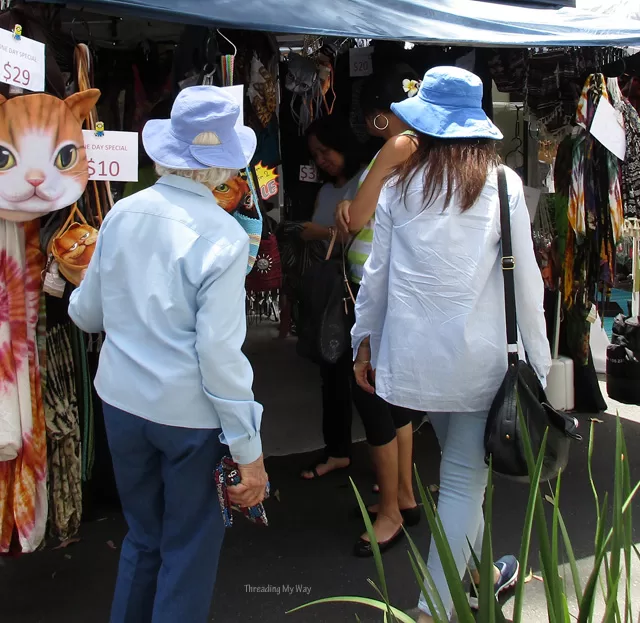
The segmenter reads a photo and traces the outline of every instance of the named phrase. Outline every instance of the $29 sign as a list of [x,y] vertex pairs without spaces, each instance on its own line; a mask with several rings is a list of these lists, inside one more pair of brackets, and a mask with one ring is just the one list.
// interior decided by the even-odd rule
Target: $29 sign
[[31,83],[31,73],[29,69],[23,68],[17,65],[13,65],[8,61],[3,64],[3,81],[8,84],[12,84],[19,87],[28,89]]

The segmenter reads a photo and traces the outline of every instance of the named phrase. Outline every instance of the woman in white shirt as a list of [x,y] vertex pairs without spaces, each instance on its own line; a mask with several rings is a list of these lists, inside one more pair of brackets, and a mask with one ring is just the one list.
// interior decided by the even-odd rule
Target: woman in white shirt
[[[393,112],[417,132],[416,150],[387,179],[379,196],[372,252],[366,264],[356,307],[356,323],[352,332],[357,383],[366,391],[375,392],[389,403],[428,413],[442,448],[438,510],[461,577],[468,566],[473,567],[469,541],[479,556],[484,525],[482,510],[488,472],[484,459],[484,430],[489,408],[507,369],[507,351],[503,285],[500,263],[500,219],[496,169],[499,162],[494,142],[503,136],[482,110],[483,82],[475,75],[456,67],[439,67],[426,73],[418,95],[392,107]],[[507,170],[515,268],[516,294],[520,335],[532,365],[544,383],[551,361],[544,320],[542,279],[535,259],[522,183],[514,171]],[[437,551],[433,543],[427,565],[447,611],[439,615],[451,616],[452,602]],[[512,555],[495,562],[495,590],[497,594],[515,584],[520,566]],[[424,595],[420,595],[421,623],[433,621]],[[472,570],[472,578],[476,584],[479,576]]]

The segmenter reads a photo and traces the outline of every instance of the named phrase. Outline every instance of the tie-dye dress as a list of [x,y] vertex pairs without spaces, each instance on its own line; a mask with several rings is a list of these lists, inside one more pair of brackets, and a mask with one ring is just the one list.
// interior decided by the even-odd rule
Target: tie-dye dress
[[39,547],[45,534],[47,515],[47,482],[46,430],[42,399],[36,335],[38,321],[41,285],[41,274],[44,268],[44,258],[39,248],[39,226],[37,220],[22,224],[0,219],[0,554],[11,551],[32,552]]

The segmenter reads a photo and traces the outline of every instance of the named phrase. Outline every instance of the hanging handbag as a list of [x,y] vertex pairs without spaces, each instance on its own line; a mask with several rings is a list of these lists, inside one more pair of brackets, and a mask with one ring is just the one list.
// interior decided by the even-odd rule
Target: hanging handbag
[[348,249],[342,245],[340,260],[332,256],[338,233],[334,232],[324,261],[311,265],[305,276],[302,305],[305,321],[299,332],[298,349],[299,354],[316,362],[334,364],[351,348],[350,330],[354,322],[354,314],[355,298],[351,290],[346,271],[346,256]]
[[[542,482],[555,478],[568,462],[571,439],[581,440],[581,436],[577,432],[577,419],[551,408],[543,388],[536,374],[529,364],[519,358],[514,272],[516,259],[513,255],[512,248],[509,203],[504,167],[500,166],[498,172],[502,245],[502,268],[504,283],[507,339],[508,349],[508,370],[490,409],[485,432],[485,459],[488,465],[491,458],[492,469],[499,474],[520,482],[529,482],[529,475],[523,440],[525,425],[536,459],[540,451],[544,435],[548,430],[544,461],[541,477]],[[520,421],[519,410],[523,416]]]
[[95,245],[98,238],[98,231],[89,225],[75,203],[71,208],[68,218],[58,232],[51,240],[49,244],[49,252],[57,262],[61,274],[72,284],[78,286],[82,279],[82,272],[87,269],[95,250]]

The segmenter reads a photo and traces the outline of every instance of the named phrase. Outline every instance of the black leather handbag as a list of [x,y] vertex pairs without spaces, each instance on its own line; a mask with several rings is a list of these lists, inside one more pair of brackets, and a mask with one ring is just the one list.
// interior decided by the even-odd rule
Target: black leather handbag
[[306,311],[306,321],[299,335],[297,353],[318,363],[335,364],[351,347],[350,331],[354,323],[354,313],[355,299],[347,277],[345,257],[349,248],[342,245],[340,259],[334,257],[333,251],[336,241],[336,234],[334,233],[325,259],[311,266],[305,277],[305,287],[306,293],[303,297]]
[[530,482],[523,440],[524,431],[518,413],[518,408],[522,411],[523,422],[531,442],[534,456],[538,457],[545,432],[548,430],[544,461],[541,477],[542,482],[554,479],[568,463],[571,439],[581,440],[581,436],[577,432],[578,421],[567,414],[557,411],[548,403],[543,387],[529,363],[519,358],[514,274],[516,259],[513,255],[512,248],[509,203],[504,167],[500,166],[498,172],[498,182],[500,202],[502,249],[502,267],[504,282],[508,355],[508,370],[490,409],[485,432],[485,460],[488,465],[490,460],[495,472],[510,479],[522,482]]

